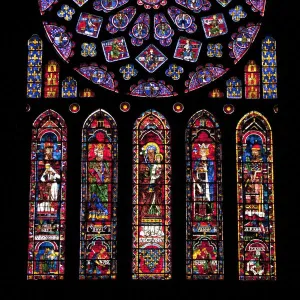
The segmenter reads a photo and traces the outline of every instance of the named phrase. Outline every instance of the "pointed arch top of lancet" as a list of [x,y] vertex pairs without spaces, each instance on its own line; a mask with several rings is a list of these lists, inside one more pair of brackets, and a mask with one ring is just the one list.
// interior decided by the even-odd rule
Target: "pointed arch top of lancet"
[[[251,111],[243,116],[239,122],[238,122],[236,130],[240,130],[247,129],[244,127],[247,127],[253,129],[253,127],[257,126],[258,127],[264,124],[265,128],[260,128],[261,131],[261,129],[271,131],[271,126],[267,118],[260,113],[256,111]],[[256,119],[260,120],[261,124],[258,123]]]
[[41,38],[36,34],[33,34],[28,40],[28,50],[43,50],[43,42]]
[[213,114],[206,110],[206,109],[202,109],[196,112],[196,113],[192,115],[188,122],[187,129],[192,128],[196,126],[195,123],[196,121],[202,117],[204,117],[210,120],[211,122],[210,126],[212,126],[216,128],[218,128],[220,127],[218,121],[217,123],[216,119]]
[[169,130],[170,128],[169,124],[165,117],[160,113],[157,111],[153,109],[149,109],[141,114],[137,119],[134,124],[134,130],[145,129],[147,129],[147,119],[148,117],[159,120],[158,121],[158,122],[159,123],[152,122],[151,125],[152,127],[154,123],[158,126],[154,129],[158,129]]
[[83,125],[83,128],[88,128],[92,127],[92,128],[97,126],[97,124],[95,123],[95,126],[93,123],[96,122],[97,122],[96,118],[102,116],[104,120],[105,118],[106,124],[103,125],[106,126],[113,128],[117,128],[117,124],[114,118],[106,111],[102,109],[99,109],[95,111],[88,116]]
[[[65,121],[61,115],[55,111],[51,109],[48,109],[42,113],[37,117],[33,123],[33,127],[35,128],[42,127],[51,127],[66,128],[66,124]],[[47,123],[48,121],[48,125]],[[52,127],[51,125],[52,123]]]

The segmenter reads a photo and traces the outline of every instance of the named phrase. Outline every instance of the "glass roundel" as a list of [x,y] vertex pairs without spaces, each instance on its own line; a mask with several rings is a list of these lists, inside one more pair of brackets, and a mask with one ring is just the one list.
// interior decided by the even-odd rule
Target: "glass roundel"
[[81,75],[95,84],[112,91],[142,97],[168,97],[190,92],[203,87],[222,76],[245,55],[254,41],[260,29],[266,6],[266,0],[174,0],[60,0],[38,0],[41,15],[46,34],[59,56]]

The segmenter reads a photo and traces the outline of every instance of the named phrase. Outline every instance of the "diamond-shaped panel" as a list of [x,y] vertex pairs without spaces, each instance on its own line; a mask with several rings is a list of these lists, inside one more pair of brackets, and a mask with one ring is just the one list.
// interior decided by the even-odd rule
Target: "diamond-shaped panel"
[[151,44],[145,49],[136,57],[136,61],[144,67],[149,73],[153,73],[154,72],[163,64],[167,61],[167,57],[156,47],[152,44]]

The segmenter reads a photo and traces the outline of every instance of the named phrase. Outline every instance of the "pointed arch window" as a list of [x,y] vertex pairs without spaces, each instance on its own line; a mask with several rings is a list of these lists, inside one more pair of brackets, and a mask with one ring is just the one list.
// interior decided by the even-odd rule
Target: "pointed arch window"
[[68,77],[62,81],[62,98],[76,98],[77,96],[77,81],[71,77]]
[[162,280],[171,278],[171,220],[170,216],[171,206],[171,148],[170,144],[171,140],[171,134],[169,125],[165,117],[158,112],[152,109],[145,112],[136,120],[133,130],[133,248],[132,279],[155,279]]
[[59,64],[56,61],[52,60],[46,64],[45,69],[45,73],[44,92],[44,98],[58,98],[59,96],[59,78],[60,68]]
[[42,63],[43,47],[43,43],[38,35],[34,34],[28,41],[28,57],[27,80],[27,98],[41,98],[42,88]]
[[49,109],[40,115],[33,124],[32,135],[31,164],[30,190],[29,211],[29,239],[27,279],[50,279],[52,280],[64,279],[65,257],[65,228],[66,206],[67,138],[67,128],[64,120],[59,114],[54,111]]
[[266,99],[276,99],[277,97],[277,68],[276,45],[276,41],[274,38],[270,37],[266,37],[262,42],[262,76],[263,94],[263,98]]
[[272,131],[269,122],[263,115],[256,111],[252,111],[244,116],[238,124],[236,132],[237,160],[237,188],[238,210],[238,246],[239,268],[239,276],[240,280],[276,280],[275,229],[274,200],[273,146]]
[[110,114],[103,110],[99,109],[90,115],[86,120],[83,127],[82,136],[82,190],[81,207],[80,264],[79,279],[116,279],[117,268],[116,253],[117,255],[116,241],[117,211],[118,185],[118,164],[117,131],[117,125],[114,119]]
[[205,110],[201,110],[196,113],[190,118],[186,131],[186,214],[187,218],[186,237],[186,255],[187,279],[223,279],[224,275],[223,232],[223,219],[222,204],[223,200],[222,181],[222,161],[221,136],[219,125],[212,114]]

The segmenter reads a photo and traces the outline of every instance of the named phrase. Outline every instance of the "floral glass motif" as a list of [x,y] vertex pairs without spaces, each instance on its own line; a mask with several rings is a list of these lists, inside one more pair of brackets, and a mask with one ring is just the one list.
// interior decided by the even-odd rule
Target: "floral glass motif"
[[274,38],[270,37],[266,37],[262,42],[262,75],[263,99],[276,99],[278,95],[277,88],[277,67],[276,46],[276,42]]
[[224,275],[223,226],[223,221],[222,204],[223,200],[222,181],[222,160],[221,135],[219,126],[212,114],[205,110],[201,110],[192,116],[189,120],[185,135],[186,147],[186,214],[187,218],[186,237],[186,273],[187,279],[207,279],[214,280],[223,279]]
[[131,64],[127,64],[127,65],[121,67],[119,71],[123,74],[123,79],[125,80],[129,80],[132,78],[130,77],[135,77],[138,73],[138,71],[133,67],[135,66]]
[[154,110],[148,110],[141,115],[135,122],[133,130],[133,246],[132,279],[153,279],[162,280],[171,279],[171,190],[171,164],[170,166],[171,150],[170,143],[171,135],[170,128],[167,121],[161,114]]
[[227,91],[227,98],[230,99],[241,99],[242,97],[242,81],[236,77],[232,77],[226,81]]
[[[239,62],[252,45],[262,24],[262,20],[265,10],[265,0],[237,0],[233,2],[229,0],[175,0],[173,4],[166,0],[139,0],[135,1],[123,0],[75,0],[64,3],[48,0],[43,0],[43,5],[38,1],[45,31],[57,53],[74,69],[82,76],[96,85],[117,93],[145,97],[160,97],[173,96],[200,88],[212,82],[212,80],[207,80],[199,83],[193,74],[197,74],[200,66],[215,65],[217,60],[227,70]],[[174,85],[173,77],[160,66],[167,60],[171,64],[177,64],[179,60],[184,60],[183,66],[187,76],[180,76]],[[132,65],[139,71],[138,75],[125,82],[120,68],[126,65]],[[72,20],[67,23],[67,29],[62,23],[64,17],[69,19],[72,14]],[[154,53],[147,54],[142,51],[151,48]],[[221,74],[213,78],[219,79],[225,72]],[[67,9],[66,4],[76,11]],[[137,61],[144,67],[138,68]],[[155,78],[149,77],[149,73],[154,74]],[[90,60],[96,55],[97,61]],[[119,60],[127,60],[123,65]],[[95,44],[96,48],[86,44]],[[203,46],[205,53],[200,53]],[[232,59],[228,59],[228,53]],[[241,26],[242,21],[246,23]]]
[[96,47],[96,44],[94,43],[82,43],[81,47],[82,51],[81,49],[81,55],[84,57],[89,57],[87,56],[94,57],[97,55]]
[[52,60],[47,63],[45,67],[45,73],[44,78],[45,76],[44,87],[44,98],[58,98],[59,96],[59,78],[60,68],[59,64],[55,61]]
[[62,81],[62,98],[76,98],[77,96],[77,81],[71,77],[67,77],[66,79]]
[[117,269],[117,263],[116,258],[117,250],[116,245],[117,209],[118,187],[118,159],[117,136],[117,126],[115,121],[112,116],[101,108],[90,115],[84,123],[82,134],[82,158],[81,213],[80,218],[81,222],[80,261],[79,279],[89,279],[93,280],[102,279],[116,279]]
[[31,162],[30,191],[29,210],[29,233],[28,256],[27,279],[32,280],[59,280],[64,279],[65,261],[65,238],[66,198],[67,144],[67,130],[65,122],[59,114],[50,109],[39,115],[33,124],[32,135]]
[[207,47],[207,56],[210,57],[215,57],[219,58],[223,56],[223,52],[222,51],[223,47],[221,43],[216,43],[218,44],[208,44]]
[[250,60],[245,67],[245,98],[248,99],[259,99],[260,97],[260,67],[252,60]]
[[41,98],[42,82],[42,63],[43,47],[43,43],[38,35],[34,34],[28,41],[28,57],[27,80],[27,98]]
[[67,6],[69,5],[62,5],[61,8],[62,9],[58,11],[57,14],[60,18],[64,18],[67,22],[68,21],[72,20],[72,18],[75,13],[75,9],[72,9],[74,8]]
[[247,14],[243,9],[244,8],[240,5],[235,6],[232,10],[231,8],[229,11],[229,13],[232,17],[232,19],[234,22],[238,22],[242,19],[246,18]]
[[276,280],[276,262],[275,239],[274,187],[273,158],[273,148],[272,131],[268,120],[262,115],[255,111],[251,111],[240,120],[236,129],[236,138],[237,184],[238,236],[239,279],[244,281],[253,280]]
[[172,78],[174,80],[179,80],[180,78],[180,73],[181,75],[184,71],[184,69],[182,67],[175,64],[171,64],[165,72],[167,76]]

